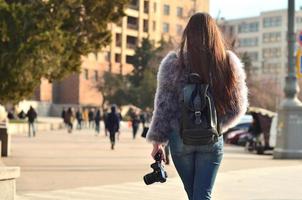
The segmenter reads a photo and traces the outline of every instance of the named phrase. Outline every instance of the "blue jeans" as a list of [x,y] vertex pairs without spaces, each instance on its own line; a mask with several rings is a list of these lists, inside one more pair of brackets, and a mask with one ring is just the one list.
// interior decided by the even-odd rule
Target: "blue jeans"
[[[36,133],[35,127],[35,123],[33,122],[28,122],[28,137],[32,137],[30,136],[33,135],[35,138],[35,131]],[[30,133],[32,132],[33,134]]]
[[211,200],[211,193],[215,180],[223,155],[223,136],[219,137],[217,142],[215,144],[196,146],[184,145],[182,140],[178,131],[173,131],[170,135],[169,142],[171,153],[172,158],[177,171],[184,185],[184,187],[188,196],[189,200]]

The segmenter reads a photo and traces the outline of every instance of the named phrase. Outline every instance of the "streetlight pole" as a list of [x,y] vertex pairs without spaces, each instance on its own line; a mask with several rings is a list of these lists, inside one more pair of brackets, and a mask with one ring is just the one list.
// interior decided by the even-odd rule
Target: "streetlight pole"
[[285,94],[285,98],[282,102],[278,114],[277,141],[276,146],[274,150],[274,158],[281,159],[285,159],[298,158],[302,159],[302,105],[297,96],[299,89],[297,82],[295,63],[295,46],[296,40],[294,28],[295,18],[295,0],[288,0],[288,72],[287,76],[284,90]]

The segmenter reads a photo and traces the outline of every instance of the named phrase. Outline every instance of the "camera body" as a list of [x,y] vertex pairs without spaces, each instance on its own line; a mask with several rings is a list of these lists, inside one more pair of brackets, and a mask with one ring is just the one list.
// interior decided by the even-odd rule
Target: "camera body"
[[162,183],[166,182],[166,178],[168,177],[166,171],[165,172],[164,167],[161,163],[161,154],[159,153],[157,153],[154,158],[155,158],[155,163],[151,164],[151,168],[153,169],[153,172],[150,173],[145,175],[143,178],[146,185],[148,185],[152,184],[156,182],[160,182]]

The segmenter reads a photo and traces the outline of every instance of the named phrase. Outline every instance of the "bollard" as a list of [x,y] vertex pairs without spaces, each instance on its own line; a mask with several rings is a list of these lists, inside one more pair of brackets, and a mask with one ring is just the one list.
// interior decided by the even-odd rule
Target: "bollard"
[[1,155],[2,157],[6,157],[10,155],[10,136],[7,131],[7,127],[2,126],[1,128],[0,126],[0,133],[1,149]]

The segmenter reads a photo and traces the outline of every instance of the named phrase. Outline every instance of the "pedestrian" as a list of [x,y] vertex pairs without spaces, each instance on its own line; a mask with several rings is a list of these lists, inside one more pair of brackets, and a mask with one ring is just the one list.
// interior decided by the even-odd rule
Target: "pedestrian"
[[83,119],[83,124],[84,128],[88,128],[88,120],[89,122],[88,115],[88,111],[86,107],[85,110],[84,108],[82,113]]
[[37,113],[33,107],[31,105],[26,115],[28,119],[28,137],[31,137],[32,134],[34,138],[36,134],[35,124],[35,121],[37,117]]
[[135,112],[133,112],[131,116],[132,131],[133,135],[133,139],[137,138],[136,137],[137,132],[139,127],[140,122],[138,114]]
[[[153,158],[158,153],[162,154],[162,158],[165,162],[164,148],[165,144],[169,142],[172,159],[178,173],[184,185],[189,200],[207,200],[211,199],[211,193],[219,166],[221,162],[223,154],[223,137],[221,134],[237,123],[247,110],[248,103],[247,96],[247,89],[245,80],[246,76],[244,71],[242,62],[235,54],[227,49],[215,20],[208,13],[196,13],[189,20],[188,24],[184,30],[179,52],[171,52],[164,58],[159,67],[158,82],[155,98],[154,111],[151,124],[147,136],[147,140],[153,144],[152,154]],[[193,124],[192,128],[198,127],[200,131],[193,132],[189,130],[187,124]],[[214,112],[204,112],[203,108],[210,109]],[[196,138],[187,138],[195,133]],[[199,125],[208,125],[203,128]],[[183,112],[184,108],[187,112]],[[208,117],[207,113],[212,117]]]
[[143,110],[140,114],[139,119],[140,117],[140,121],[142,124],[143,128],[145,128],[146,118],[146,114]]
[[79,107],[76,113],[77,127],[77,129],[81,130],[82,128],[83,116],[81,111],[81,107],[80,109]]
[[99,135],[100,131],[100,125],[101,117],[101,113],[100,109],[97,109],[97,111],[95,115],[95,126],[96,136]]
[[90,109],[88,114],[89,124],[89,128],[94,128],[94,113],[93,109]]
[[65,120],[66,111],[64,107],[63,108],[61,113],[61,117],[63,121],[65,126],[67,125],[66,121]]
[[108,114],[108,110],[106,109],[105,108],[103,114],[104,128],[106,138],[108,134],[108,130],[106,122]]
[[108,114],[106,118],[106,126],[109,132],[110,139],[111,145],[111,149],[114,150],[115,142],[116,133],[119,132],[120,124],[120,120],[118,115],[116,111],[116,107],[114,106],[112,106],[111,109],[111,113]]
[[67,126],[68,133],[72,133],[73,128],[74,114],[73,110],[70,106],[66,112],[65,117],[65,119]]

